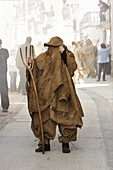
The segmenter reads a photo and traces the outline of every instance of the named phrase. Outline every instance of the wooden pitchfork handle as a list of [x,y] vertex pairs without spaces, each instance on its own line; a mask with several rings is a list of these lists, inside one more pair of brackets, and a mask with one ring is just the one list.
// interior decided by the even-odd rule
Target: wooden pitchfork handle
[[26,70],[27,68],[30,73],[33,84],[33,86],[36,98],[37,106],[39,115],[39,119],[41,130],[42,144],[42,153],[44,154],[45,153],[44,146],[44,135],[42,121],[41,112],[39,107],[39,103],[38,96],[35,83],[34,78],[32,72],[33,67],[34,63],[34,55],[33,46],[32,49],[33,61],[33,65],[31,66],[32,65],[28,65],[27,57],[27,47],[26,50],[26,62],[27,64],[25,64],[22,54],[22,51],[20,47],[20,52],[21,58],[23,63],[26,68]]

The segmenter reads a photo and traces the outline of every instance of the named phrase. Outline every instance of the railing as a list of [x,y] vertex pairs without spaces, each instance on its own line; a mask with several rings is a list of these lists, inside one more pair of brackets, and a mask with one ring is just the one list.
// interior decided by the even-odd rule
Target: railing
[[99,12],[89,12],[85,14],[83,19],[84,25],[84,27],[91,26],[95,26],[100,24],[100,21]]

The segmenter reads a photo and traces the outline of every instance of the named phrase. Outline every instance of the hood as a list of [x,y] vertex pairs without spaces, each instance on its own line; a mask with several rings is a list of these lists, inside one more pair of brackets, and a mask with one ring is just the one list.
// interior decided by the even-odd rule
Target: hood
[[53,47],[57,46],[55,47],[62,46],[66,46],[63,44],[63,40],[59,37],[55,36],[57,37],[52,37],[48,43],[44,43],[44,46],[55,46]]

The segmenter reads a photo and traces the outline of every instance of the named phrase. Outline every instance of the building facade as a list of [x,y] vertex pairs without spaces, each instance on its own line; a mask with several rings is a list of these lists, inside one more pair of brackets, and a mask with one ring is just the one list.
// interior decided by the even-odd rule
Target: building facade
[[111,40],[111,75],[113,78],[113,1],[111,0],[110,3],[111,6],[110,11],[110,17],[111,15],[110,20],[110,30],[111,34],[110,32],[111,37],[110,42]]

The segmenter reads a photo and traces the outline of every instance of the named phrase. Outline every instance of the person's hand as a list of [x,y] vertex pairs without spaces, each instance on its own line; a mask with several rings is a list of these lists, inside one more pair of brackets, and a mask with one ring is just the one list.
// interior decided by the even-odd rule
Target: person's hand
[[64,52],[65,48],[63,46],[59,46],[59,52],[62,53]]
[[32,64],[33,62],[33,58],[32,60],[29,56],[28,59],[28,64]]

